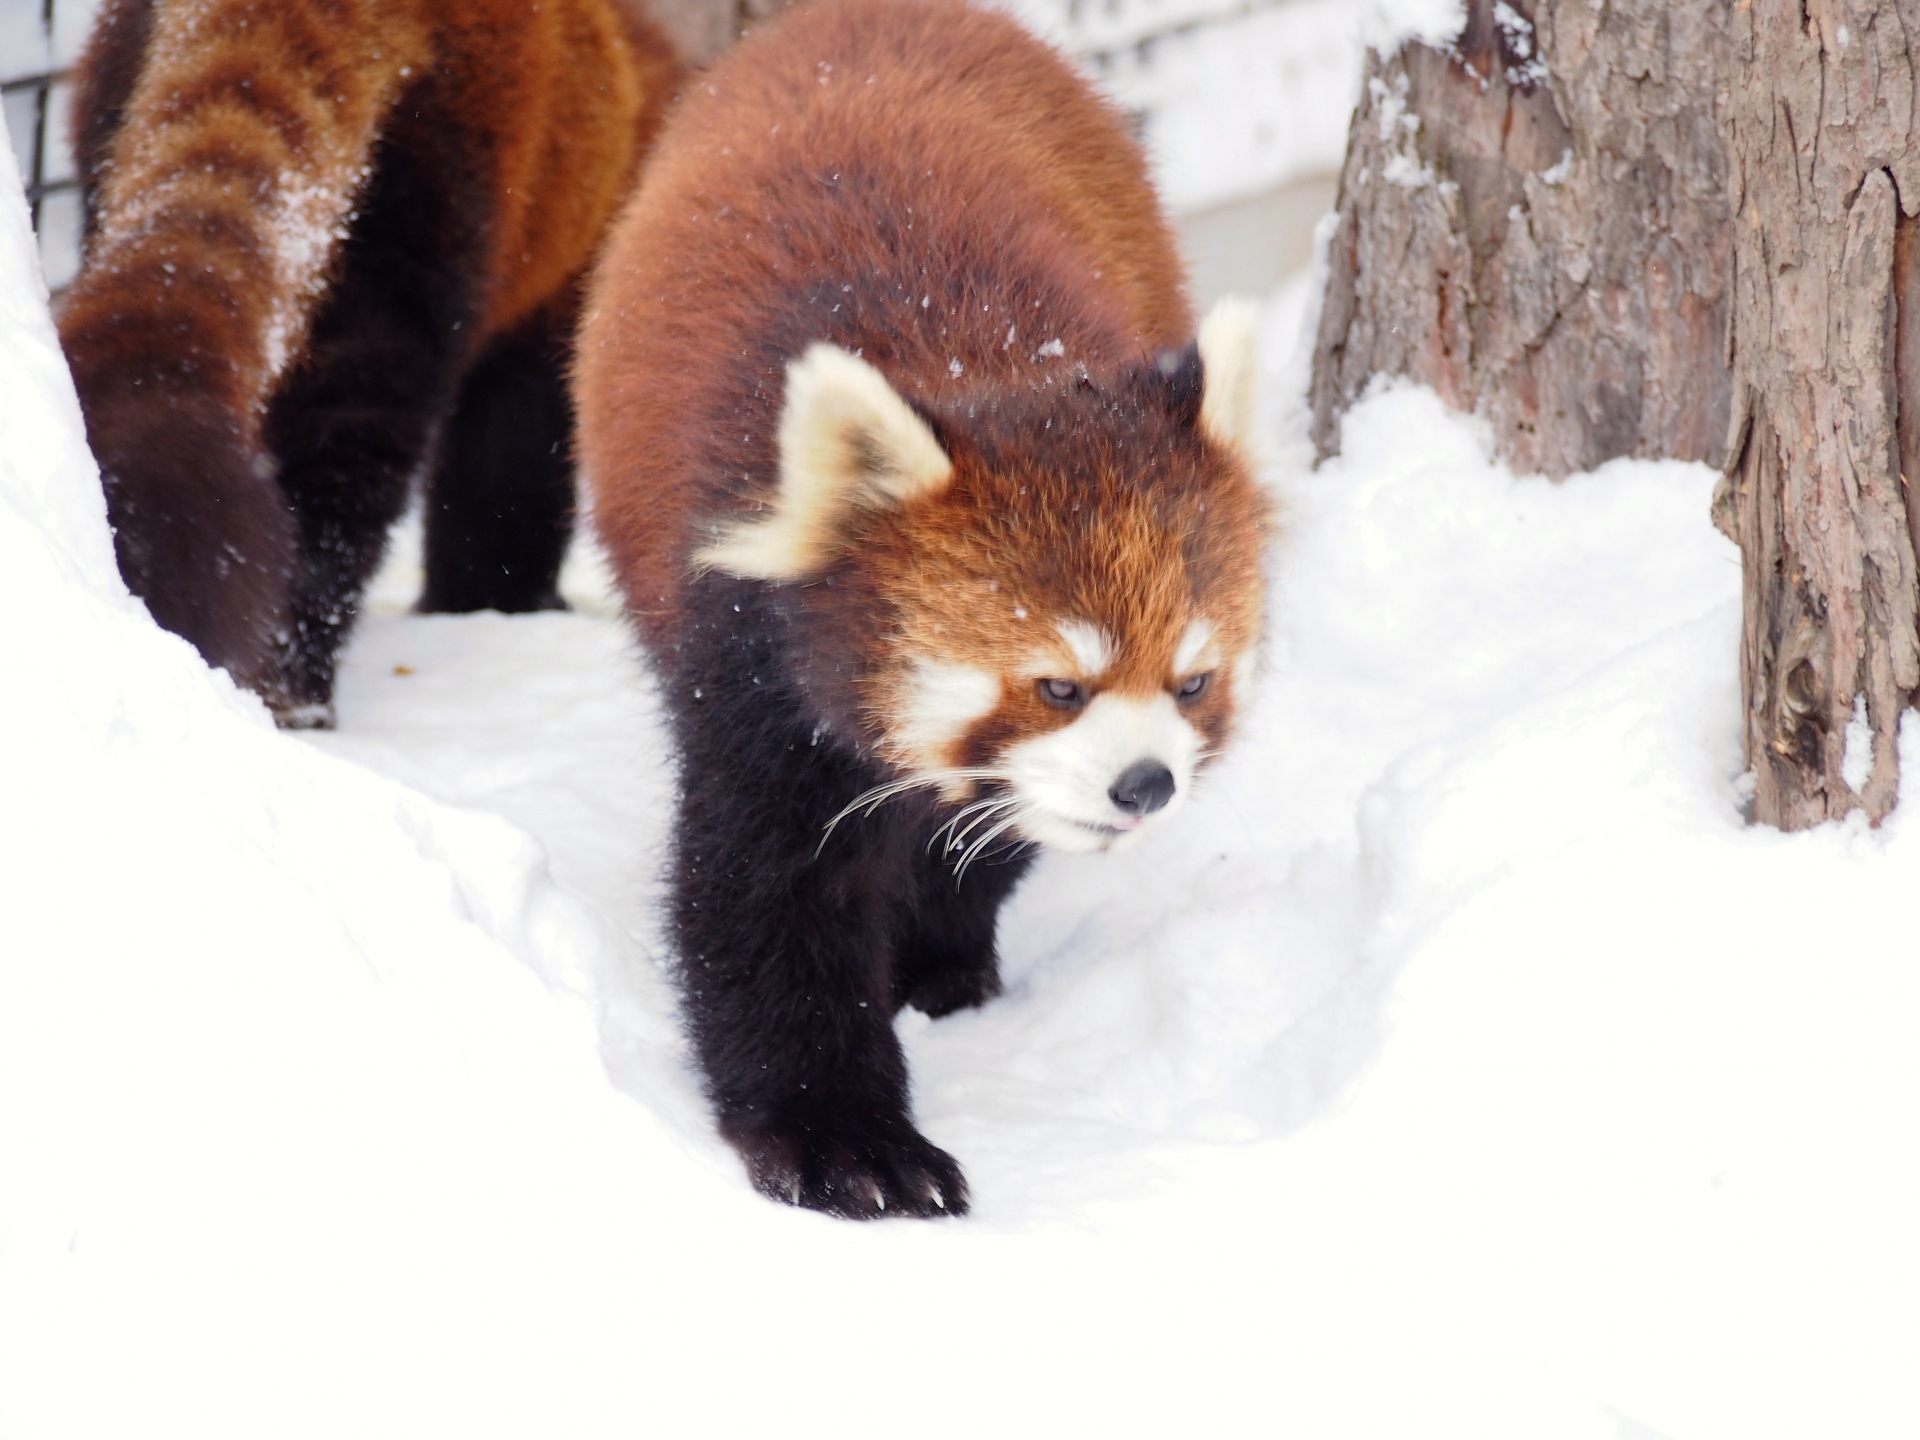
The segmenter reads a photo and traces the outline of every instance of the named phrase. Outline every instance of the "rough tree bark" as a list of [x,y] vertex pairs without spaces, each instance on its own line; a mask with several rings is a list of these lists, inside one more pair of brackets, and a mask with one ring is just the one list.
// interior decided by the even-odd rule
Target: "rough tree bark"
[[1322,457],[1337,450],[1340,416],[1375,374],[1405,375],[1431,385],[1454,406],[1489,418],[1501,453],[1516,469],[1562,475],[1623,455],[1719,460],[1726,435],[1728,375],[1725,357],[1728,208],[1721,123],[1726,59],[1726,6],[1718,0],[1610,0],[1610,4],[1469,0],[1466,30],[1447,51],[1411,43],[1390,57],[1371,56],[1345,162],[1312,378],[1313,437]]
[[676,45],[682,56],[694,64],[702,66],[713,59],[747,29],[783,9],[788,0],[643,0],[643,7]]
[[1903,404],[1920,373],[1920,0],[1496,0],[1470,0],[1467,30],[1446,53],[1415,45],[1371,64],[1350,141],[1313,375],[1314,440],[1324,456],[1337,446],[1340,416],[1375,373],[1410,375],[1492,422],[1500,451],[1516,468],[1562,474],[1617,455],[1670,456],[1724,464],[1713,518],[1742,548],[1746,592],[1742,660],[1747,765],[1755,772],[1755,818],[1795,829],[1861,809],[1877,823],[1898,797],[1897,725],[1920,683],[1920,507],[1906,481],[1920,482],[1920,400]]
[[1748,764],[1756,774],[1755,815],[1786,828],[1805,827],[1861,807],[1877,823],[1898,797],[1898,722],[1920,682],[1915,546],[1919,515],[1906,479],[1920,479],[1920,423],[1901,397],[1920,377],[1920,271],[1915,270],[1915,215],[1920,203],[1920,0],[1750,0],[1732,16],[1731,156],[1734,205],[1733,432],[1715,519],[1742,548],[1745,604],[1742,662]]

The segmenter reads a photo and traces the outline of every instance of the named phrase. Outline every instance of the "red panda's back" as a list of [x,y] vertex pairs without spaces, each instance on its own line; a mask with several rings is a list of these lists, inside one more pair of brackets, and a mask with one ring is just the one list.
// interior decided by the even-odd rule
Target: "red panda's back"
[[1060,58],[1009,19],[950,0],[827,0],[761,29],[694,85],[609,242],[588,306],[577,369],[581,456],[597,520],[644,632],[656,645],[674,634],[690,551],[710,538],[706,526],[765,494],[776,474],[773,445],[787,361],[820,339],[862,355],[908,397],[937,403],[1041,384],[1075,366],[1101,373],[1190,338],[1193,328],[1171,234],[1123,122]]

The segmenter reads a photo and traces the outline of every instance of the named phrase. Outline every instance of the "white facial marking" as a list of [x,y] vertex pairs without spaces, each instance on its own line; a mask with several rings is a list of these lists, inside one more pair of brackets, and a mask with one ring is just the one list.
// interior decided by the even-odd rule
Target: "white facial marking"
[[[1098,694],[1076,720],[1061,729],[1014,746],[1002,757],[1010,788],[1022,804],[1018,830],[1029,839],[1065,851],[1092,851],[1110,848],[1153,820],[1178,808],[1190,788],[1202,746],[1201,736],[1180,713],[1173,698],[1164,692],[1147,697]],[[1139,761],[1156,761],[1166,766],[1176,782],[1172,800],[1154,816],[1130,815],[1116,807],[1107,793],[1125,771]]]
[[1070,620],[1056,623],[1055,628],[1073,656],[1080,675],[1090,678],[1098,676],[1106,670],[1114,658],[1115,646],[1112,637],[1099,626],[1084,621]]
[[942,768],[952,763],[948,751],[969,726],[993,710],[1000,700],[1000,681],[996,676],[969,665],[921,660],[915,667],[892,735],[915,767],[923,769]]
[[952,464],[925,423],[872,365],[831,345],[818,342],[788,365],[785,398],[779,425],[779,487],[762,516],[729,524],[712,543],[695,554],[695,563],[744,577],[786,581],[809,575],[831,561],[840,534],[855,508],[881,509],[904,504],[942,489],[952,477]]
[[1219,650],[1214,644],[1214,632],[1211,623],[1202,617],[1190,622],[1179,643],[1174,660],[1174,674],[1181,676],[1216,668],[1220,662]]

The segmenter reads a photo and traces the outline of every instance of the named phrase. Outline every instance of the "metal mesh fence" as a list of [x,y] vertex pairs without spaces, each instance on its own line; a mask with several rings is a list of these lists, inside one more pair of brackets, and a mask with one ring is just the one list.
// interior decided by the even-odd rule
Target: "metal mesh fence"
[[0,102],[41,245],[43,268],[51,288],[63,286],[78,269],[81,214],[68,130],[71,95],[71,71],[91,21],[97,0],[0,0]]

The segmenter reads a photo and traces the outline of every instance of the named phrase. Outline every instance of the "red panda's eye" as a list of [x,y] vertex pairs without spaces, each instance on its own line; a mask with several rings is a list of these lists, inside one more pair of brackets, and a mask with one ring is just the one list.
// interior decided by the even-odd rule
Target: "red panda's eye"
[[1198,698],[1207,689],[1211,676],[1211,672],[1206,672],[1191,677],[1178,687],[1176,693],[1178,699],[1182,701],[1190,701]]
[[1083,687],[1074,681],[1055,678],[1041,679],[1037,684],[1041,698],[1049,704],[1058,708],[1078,709],[1086,703],[1086,696]]

